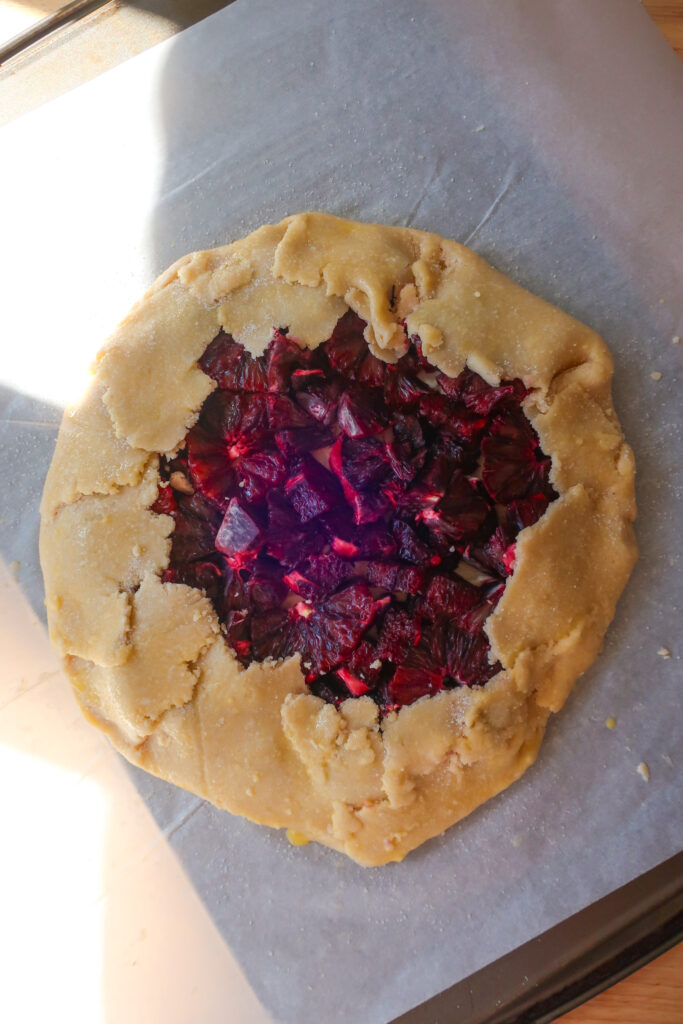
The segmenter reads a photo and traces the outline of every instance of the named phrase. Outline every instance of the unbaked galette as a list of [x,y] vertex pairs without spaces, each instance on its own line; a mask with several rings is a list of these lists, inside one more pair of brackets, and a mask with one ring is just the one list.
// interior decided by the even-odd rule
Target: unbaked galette
[[610,354],[596,333],[516,285],[460,244],[416,230],[351,222],[309,212],[266,227],[229,246],[184,257],[159,278],[98,355],[89,392],[64,418],[42,503],[41,548],[50,630],[84,712],[129,760],[237,814],[334,848],[369,866],[399,859],[517,779],[535,759],[549,714],[562,706],[573,683],[595,658],[635,559],[634,461],[612,408]]

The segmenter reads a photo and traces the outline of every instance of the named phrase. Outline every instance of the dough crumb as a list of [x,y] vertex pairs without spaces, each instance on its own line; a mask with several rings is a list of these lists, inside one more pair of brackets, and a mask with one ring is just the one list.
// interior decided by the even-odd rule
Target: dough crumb
[[650,773],[649,766],[644,762],[640,762],[638,765],[636,770],[643,780],[647,782],[650,780]]
[[679,344],[681,339],[679,335],[674,335],[672,338],[672,343],[675,344]]
[[651,377],[654,381],[658,381],[662,379],[662,373],[658,371],[654,371],[650,374]]
[[657,654],[663,659],[667,660],[671,658],[671,653],[669,649],[663,646],[658,649]]
[[481,293],[479,290],[475,290],[474,293],[474,297],[479,298],[481,297]]
[[185,494],[194,494],[194,489],[191,483],[183,473],[179,471],[175,471],[170,474],[169,481],[171,487],[175,490]]
[[139,544],[135,544],[132,549],[132,554],[135,558],[139,557],[141,553],[141,549]]
[[480,124],[475,128],[475,132],[480,132],[484,130],[486,126],[484,124]]
[[617,721],[615,717],[611,716],[606,719],[605,724],[608,729],[612,730],[616,727]]
[[290,844],[297,847],[307,845],[311,842],[306,836],[292,829],[286,829],[286,836]]

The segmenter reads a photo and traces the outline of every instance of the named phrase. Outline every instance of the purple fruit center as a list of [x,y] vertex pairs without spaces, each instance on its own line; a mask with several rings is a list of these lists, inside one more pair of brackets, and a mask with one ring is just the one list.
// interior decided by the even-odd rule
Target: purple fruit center
[[549,481],[550,462],[521,406],[528,392],[519,379],[492,386],[467,369],[454,379],[436,370],[422,354],[419,338],[406,339],[406,353],[394,364],[383,363],[370,352],[363,337],[364,322],[350,311],[337,324],[331,338],[314,350],[303,349],[285,330],[276,330],[265,354],[255,358],[223,331],[210,343],[199,364],[217,383],[175,459],[162,459],[160,492],[152,510],[174,517],[171,560],[162,580],[201,588],[213,603],[227,641],[242,664],[300,654],[309,690],[333,704],[368,693],[385,713],[447,688],[484,685],[501,667],[489,661],[489,643],[482,627],[501,597],[514,565],[516,537],[521,529],[536,522],[556,495]]

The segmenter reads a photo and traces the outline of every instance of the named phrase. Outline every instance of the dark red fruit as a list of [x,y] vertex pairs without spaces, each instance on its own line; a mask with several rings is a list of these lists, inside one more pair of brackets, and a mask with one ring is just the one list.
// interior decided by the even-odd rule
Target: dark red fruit
[[272,394],[267,396],[268,422],[270,429],[274,432],[293,429],[310,427],[314,425],[312,418],[304,409],[285,394]]
[[353,388],[343,392],[339,400],[337,411],[337,421],[340,429],[348,438],[363,438],[378,434],[384,429],[387,419],[371,391],[358,388]]
[[438,615],[445,614],[453,618],[459,618],[465,613],[477,605],[481,599],[481,594],[479,588],[459,577],[451,576],[435,575],[430,581],[424,600],[424,608],[427,614],[432,618]]
[[427,570],[414,566],[405,566],[398,563],[373,561],[367,564],[367,580],[373,586],[380,587],[392,593],[404,593],[415,595],[422,592],[425,587],[428,574]]
[[361,680],[370,688],[375,687],[380,680],[384,671],[384,667],[373,645],[368,640],[362,640],[349,657],[346,668],[357,678]]
[[469,468],[476,469],[476,455],[473,460],[470,453],[458,444],[449,444],[447,438],[442,435],[434,446],[433,452],[424,472],[421,476],[421,484],[426,490],[443,495],[458,477]]
[[411,341],[413,345],[416,354],[418,367],[427,372],[434,372],[437,368],[424,356],[423,352],[421,339],[416,335],[411,337]]
[[360,550],[360,558],[365,559],[384,559],[393,557],[397,551],[397,543],[385,522],[376,522],[357,528],[356,537]]
[[492,665],[489,660],[490,643],[482,632],[474,633],[469,633],[453,626],[449,630],[446,646],[446,667],[449,674],[459,682],[467,686],[482,685],[500,669],[500,665]]
[[519,405],[529,393],[520,380],[516,380],[499,385],[490,385],[482,378],[467,368],[456,378],[450,378],[442,373],[437,376],[438,382],[446,394],[463,402],[470,409],[479,414],[487,415],[498,405],[508,398]]
[[411,484],[403,482],[392,481],[382,488],[382,492],[392,508],[408,513],[421,514],[428,509],[432,509],[445,497],[445,489],[438,489],[430,485],[430,481],[425,477]]
[[332,369],[349,379],[354,379],[356,369],[368,354],[363,332],[366,325],[357,315],[350,311],[338,321],[331,337],[322,347]]
[[162,583],[180,583],[203,591],[213,600],[217,600],[222,589],[222,575],[218,566],[214,563],[206,561],[200,562],[195,561],[182,564],[175,568],[165,570],[162,574]]
[[266,496],[266,504],[267,528],[265,532],[265,552],[287,567],[295,567],[309,554],[319,553],[326,542],[322,531],[315,522],[309,522],[305,528],[289,502],[279,489],[273,488]]
[[550,499],[546,494],[538,494],[513,502],[506,507],[506,519],[510,530],[516,535],[520,530],[532,525],[540,519],[548,506]]
[[268,352],[267,371],[267,387],[270,392],[286,392],[290,389],[293,373],[305,370],[310,370],[312,354],[310,350],[302,348],[294,339],[288,337],[279,330],[275,330]]
[[229,335],[221,332],[210,344],[198,363],[206,374],[214,379],[222,389],[259,392],[267,390],[267,380],[263,357],[253,358],[242,345],[237,342]]
[[516,410],[495,417],[491,425],[491,433],[482,441],[482,479],[490,495],[496,502],[505,503],[544,491],[547,484],[550,467],[550,460],[538,452],[538,438],[532,426],[520,410]]
[[346,686],[352,696],[359,697],[369,692],[370,687],[363,679],[356,675],[349,669],[343,668],[338,668],[336,674]]
[[[406,341],[406,352],[391,365],[370,352],[364,338],[365,323],[351,311],[339,320],[330,338],[315,350],[306,349],[284,329],[275,328],[268,349],[258,358],[221,330],[198,363],[218,383],[176,455],[161,460],[162,483],[151,511],[173,517],[171,558],[161,580],[201,589],[214,604],[226,641],[242,664],[299,655],[310,692],[335,705],[352,698],[371,698],[384,714],[453,686],[483,686],[501,667],[490,663],[485,623],[504,593],[505,581],[514,570],[518,532],[537,522],[556,495],[549,482],[550,463],[520,405],[528,393],[520,380],[492,386],[467,368],[455,379],[439,373],[433,385],[427,376],[435,371],[416,338]],[[465,566],[476,571],[477,586],[460,578]]]
[[321,590],[330,592],[336,590],[340,583],[357,574],[353,565],[333,553],[334,552],[310,555],[302,564],[302,570],[306,576],[310,580]]
[[292,570],[283,577],[284,582],[289,589],[294,593],[309,601],[318,595],[319,588],[313,581],[303,575],[297,570]]
[[414,650],[407,656],[405,662],[397,667],[388,685],[388,697],[396,708],[408,705],[425,696],[433,696],[444,688],[445,669],[434,666],[429,656],[424,651]]
[[221,521],[221,514],[219,510],[199,494],[187,495],[176,493],[177,512],[174,517],[175,527],[172,535],[171,568],[187,562],[208,559],[215,555],[215,541],[216,533]]
[[383,386],[387,367],[388,364],[379,359],[369,351],[361,361],[356,370],[356,378],[360,383],[373,387],[378,388]]
[[459,405],[445,395],[432,392],[419,398],[419,413],[428,423],[450,435],[459,443],[466,446],[474,443],[480,437],[486,426],[487,422],[486,418],[473,413],[464,406]]
[[276,660],[288,657],[296,653],[294,624],[289,613],[284,609],[278,607],[265,611],[255,612],[250,616],[251,638],[251,652],[254,660],[261,661],[271,658]]
[[285,456],[289,458],[302,451],[314,451],[326,448],[334,442],[334,432],[316,425],[315,426],[297,429],[280,431],[275,434],[275,440],[278,447]]
[[377,647],[377,656],[382,660],[386,659],[396,664],[401,664],[406,658],[410,650],[418,644],[421,634],[420,615],[414,611],[394,606],[388,609],[383,619],[378,638]]
[[157,498],[151,507],[152,511],[158,514],[163,514],[172,516],[176,513],[178,508],[173,489],[170,485],[166,484],[166,486],[160,486],[158,492]]
[[258,502],[263,501],[270,490],[284,482],[288,469],[286,461],[281,452],[273,449],[264,448],[250,452],[235,460],[234,466],[238,481],[238,488],[242,489],[242,498],[247,502]]
[[381,485],[391,474],[392,470],[387,445],[373,437],[353,439],[340,437],[335,443],[330,454],[330,466],[342,483],[347,482],[354,490]]
[[485,573],[491,573],[495,576],[505,577],[510,576],[514,568],[515,555],[514,553],[515,545],[511,540],[511,535],[509,530],[499,525],[484,544],[468,545],[463,552],[464,559],[469,563]]
[[294,464],[294,471],[285,484],[285,493],[301,522],[305,523],[337,507],[343,500],[339,486],[334,476],[318,462],[310,456],[301,456]]
[[404,411],[417,405],[423,397],[430,393],[429,387],[415,375],[404,372],[399,366],[387,368],[384,384],[384,394],[386,403],[392,408]]
[[234,568],[238,568],[252,560],[257,554],[261,532],[259,526],[244,508],[237,499],[232,498],[229,503],[224,517],[216,535],[215,542],[216,549],[226,555],[229,564]]
[[408,523],[398,520],[393,523],[392,532],[398,546],[398,555],[402,560],[421,566],[434,566],[440,563],[441,557],[423,541],[419,538],[416,532]]
[[251,607],[265,610],[278,605],[282,602],[287,593],[286,579],[282,577],[281,568],[274,562],[266,560],[258,562],[254,565],[253,570],[243,582],[246,598]]
[[336,421],[336,413],[339,397],[343,391],[340,378],[330,381],[320,382],[317,378],[311,383],[307,381],[302,389],[296,391],[295,398],[298,404],[315,420],[323,426],[329,426]]
[[459,623],[463,630],[470,633],[476,633],[481,631],[486,620],[496,606],[504,591],[504,583],[490,585],[488,591],[480,590],[484,598],[476,605],[462,614]]
[[331,539],[332,550],[342,557],[347,558],[356,558],[360,557],[361,551],[360,546],[352,541],[349,541],[339,537],[335,536]]
[[317,605],[297,604],[292,611],[296,634],[296,649],[300,651],[305,664],[316,676],[346,662],[374,617],[376,604],[366,584],[359,582],[347,586],[331,596],[320,601]]
[[227,453],[227,444],[221,439],[217,440],[207,435],[201,427],[195,426],[186,437],[188,464],[194,486],[204,495],[220,505],[225,505],[237,482],[236,476]]
[[468,537],[474,537],[483,526],[491,512],[490,506],[479,490],[477,484],[458,472],[452,480],[448,492],[436,508],[427,507],[416,516],[428,529],[455,542],[459,542]]
[[389,463],[386,457],[386,445],[371,438],[359,438],[355,441],[340,436],[332,447],[329,457],[330,468],[340,480],[346,500],[353,512],[354,522],[359,525],[373,523],[382,518],[387,510],[388,504],[386,496],[370,485],[385,478],[390,471]]
[[267,394],[243,391],[239,393],[217,389],[207,398],[202,409],[198,424],[212,440],[224,440],[230,443],[247,443],[253,447],[263,438],[267,437],[268,426],[267,409]]

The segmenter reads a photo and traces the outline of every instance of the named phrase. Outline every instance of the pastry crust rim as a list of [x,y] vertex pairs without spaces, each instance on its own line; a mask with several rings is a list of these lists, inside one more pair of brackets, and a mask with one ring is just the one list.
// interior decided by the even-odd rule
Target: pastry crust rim
[[[609,393],[613,362],[597,334],[507,279],[462,245],[422,231],[351,222],[307,212],[264,227],[232,245],[183,257],[157,279],[98,355],[86,402],[66,413],[41,504],[41,550],[50,630],[84,712],[129,760],[238,814],[307,836],[371,866],[397,860],[513,782],[535,759],[549,713],[560,709],[577,677],[593,662],[637,555],[631,524],[635,516],[633,456],[621,433]],[[516,569],[486,629],[503,670],[482,689],[461,688],[423,699],[380,722],[370,698],[350,699],[339,711],[308,694],[296,659],[241,668],[225,645],[210,603],[192,588],[158,581],[170,551],[171,519],[149,511],[157,487],[157,454],[177,447],[213,386],[195,362],[221,325],[256,354],[263,349],[268,314],[291,306],[290,331],[310,345],[348,307],[368,321],[370,347],[390,352],[399,316],[391,309],[387,281],[418,300],[406,317],[410,333],[419,333],[431,361],[450,374],[465,364],[491,381],[518,375],[533,390],[524,407],[553,463],[552,480],[560,496],[538,523],[519,534]],[[152,383],[168,402],[137,403],[130,391],[160,351],[165,321],[185,325],[173,342],[169,370]],[[178,643],[163,657],[174,684],[161,693],[153,634],[161,622],[177,623]],[[240,764],[226,762],[220,752],[247,723],[259,739],[238,744]],[[113,533],[123,539],[102,568],[94,545]],[[569,535],[590,552],[569,552],[560,567],[558,552]],[[69,539],[87,534],[96,538],[85,549]],[[254,309],[265,317],[261,328],[247,318]],[[263,762],[270,743],[273,764]]]

